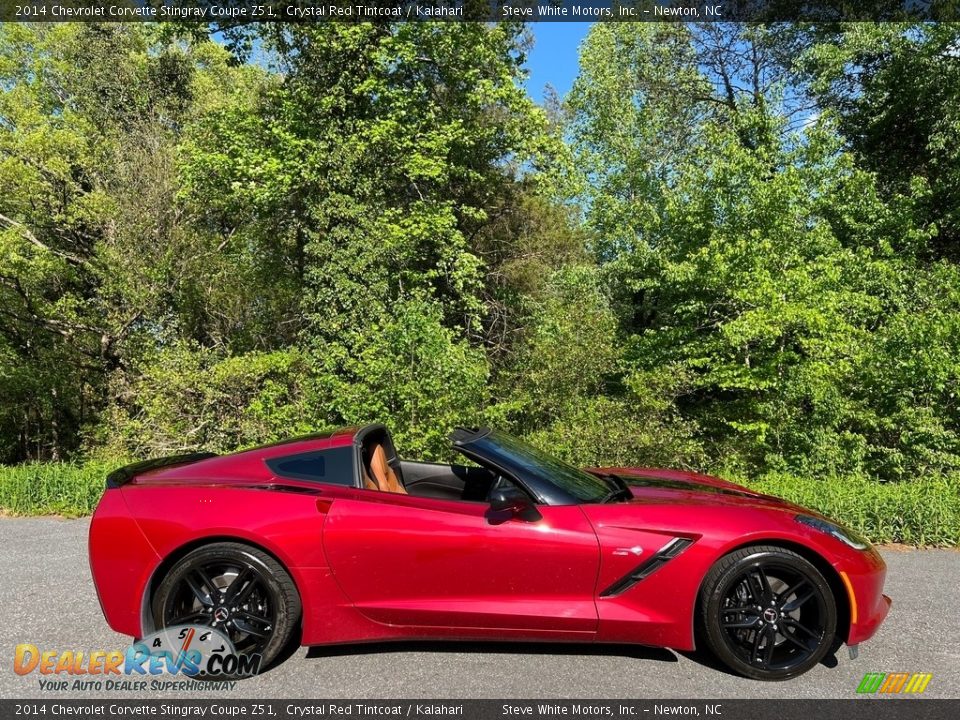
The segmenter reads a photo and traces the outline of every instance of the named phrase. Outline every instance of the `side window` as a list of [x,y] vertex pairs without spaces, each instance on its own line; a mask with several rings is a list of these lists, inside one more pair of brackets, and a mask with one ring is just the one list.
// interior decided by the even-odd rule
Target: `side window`
[[348,446],[326,450],[309,452],[269,459],[265,463],[276,476],[338,485],[355,486],[354,459],[353,447]]

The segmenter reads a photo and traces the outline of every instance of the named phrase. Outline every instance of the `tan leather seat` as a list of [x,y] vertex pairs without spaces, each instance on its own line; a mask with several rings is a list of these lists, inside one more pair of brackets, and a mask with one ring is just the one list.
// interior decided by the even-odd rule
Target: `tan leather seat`
[[384,492],[407,494],[405,488],[401,485],[395,472],[388,462],[383,445],[379,443],[372,443],[370,450],[370,473],[365,479],[365,488],[370,489],[377,489]]

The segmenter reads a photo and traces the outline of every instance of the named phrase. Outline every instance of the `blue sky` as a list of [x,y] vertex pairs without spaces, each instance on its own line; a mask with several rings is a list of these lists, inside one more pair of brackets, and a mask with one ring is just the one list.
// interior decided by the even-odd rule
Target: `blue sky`
[[530,72],[526,84],[527,93],[537,102],[542,101],[544,87],[548,84],[552,85],[562,97],[570,90],[577,73],[578,67],[578,47],[592,23],[555,22],[540,22],[529,24],[535,38],[535,43],[528,56],[526,66]]

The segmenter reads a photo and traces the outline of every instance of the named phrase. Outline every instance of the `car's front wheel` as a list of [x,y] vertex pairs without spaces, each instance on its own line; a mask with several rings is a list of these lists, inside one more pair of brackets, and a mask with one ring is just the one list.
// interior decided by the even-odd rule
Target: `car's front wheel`
[[735,551],[721,558],[705,577],[700,602],[700,612],[707,644],[716,656],[734,672],[757,680],[784,680],[804,673],[823,659],[833,645],[837,623],[837,609],[829,584],[817,568],[807,560],[793,551],[778,546],[754,546]]
[[260,550],[240,543],[216,542],[193,550],[178,561],[169,571],[158,586],[153,598],[152,607],[155,626],[159,629],[179,625],[196,624],[215,628],[228,635],[239,655],[261,654],[261,670],[270,664],[290,640],[300,618],[301,604],[295,585],[287,571],[270,555]]

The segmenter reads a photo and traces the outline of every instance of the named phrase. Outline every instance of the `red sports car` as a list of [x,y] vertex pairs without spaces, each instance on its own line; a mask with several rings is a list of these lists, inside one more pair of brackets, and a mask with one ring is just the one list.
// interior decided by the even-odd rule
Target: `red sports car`
[[803,673],[844,642],[853,648],[874,634],[891,604],[882,591],[886,565],[864,539],[813,512],[713,477],[680,471],[637,468],[579,470],[509,435],[490,429],[459,429],[452,434],[452,447],[468,460],[461,465],[400,460],[385,426],[377,424],[308,437],[228,455],[196,454],[137,463],[111,473],[89,531],[90,564],[103,612],[112,629],[139,638],[165,627],[192,623],[226,631],[239,653],[260,653],[264,667],[294,638],[304,645],[424,638],[636,643],[691,651],[702,640],[732,670],[757,680],[785,679]]

